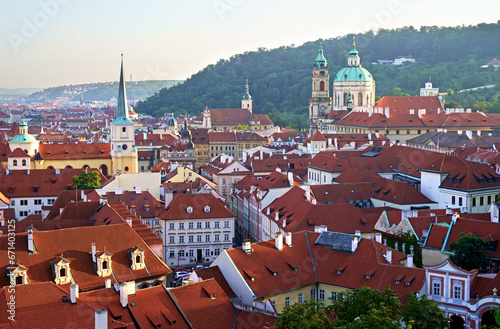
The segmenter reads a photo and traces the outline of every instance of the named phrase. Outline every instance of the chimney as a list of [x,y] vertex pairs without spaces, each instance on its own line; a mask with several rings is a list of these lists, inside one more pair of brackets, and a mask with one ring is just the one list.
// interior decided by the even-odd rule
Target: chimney
[[358,244],[358,237],[353,237],[352,241],[351,242],[351,252],[353,252],[353,253],[357,250]]
[[122,195],[123,193],[121,188],[115,188],[115,195]]
[[472,131],[466,131],[466,133],[465,131],[466,135],[470,141],[472,138]]
[[127,292],[128,285],[125,281],[124,283],[120,284],[120,291],[119,289],[120,297],[120,302],[122,306],[122,307],[126,307],[128,304],[128,290]]
[[107,313],[108,313],[106,309],[98,309],[100,310],[95,310],[95,329],[107,329],[108,327],[108,317]]
[[96,247],[95,243],[92,243],[92,260],[95,264],[96,262]]
[[60,215],[64,209],[65,208],[60,208],[60,213],[59,211]]
[[413,255],[409,254],[407,256],[407,267],[414,267],[413,260]]
[[76,304],[76,299],[79,298],[79,285],[77,284],[71,284],[70,287],[70,300],[72,304]]
[[165,209],[167,208],[172,201],[174,197],[174,195],[172,191],[165,191]]
[[33,235],[33,231],[30,227],[30,229],[28,229],[28,243],[27,250],[28,248],[28,253],[33,253],[34,251],[34,244]]
[[105,288],[111,288],[111,279],[106,279],[105,282]]
[[136,187],[135,192],[136,190],[136,194],[141,194],[141,187]]
[[128,223],[130,227],[134,226],[132,224],[132,217],[126,217],[126,219],[127,225]]
[[27,176],[30,176],[30,171],[29,168],[26,172]]
[[85,195],[84,190],[81,190],[81,192],[80,199],[84,199]]
[[368,109],[368,117],[371,117],[373,113],[373,109],[374,108],[370,107]]
[[382,237],[381,233],[375,233],[375,238],[376,242],[381,243],[382,243]]
[[332,138],[328,138],[328,142],[327,146],[328,148],[331,144],[332,146]]
[[266,213],[268,217],[270,214],[270,207],[268,207]]
[[306,197],[307,201],[311,201],[311,197],[310,190],[308,187],[306,190]]
[[389,120],[390,116],[390,111],[389,107],[386,107],[385,110],[385,115]]
[[355,233],[355,235],[359,235],[360,236],[361,235],[361,231],[360,230],[356,230]]
[[379,133],[375,133],[375,135],[377,139],[380,138],[380,134]]
[[275,237],[275,246],[279,251],[283,250],[283,237],[281,233],[277,233]]
[[279,220],[279,211],[276,211],[275,214],[275,221],[278,222]]
[[10,170],[6,170],[6,176],[9,176],[10,172]]
[[453,212],[451,208],[446,208],[446,215],[453,215]]
[[452,222],[455,223],[456,223],[457,219],[459,218],[459,214],[457,213],[456,213],[452,215]]
[[55,169],[55,173],[56,175],[60,175],[60,169]]
[[392,263],[392,249],[391,247],[387,247],[386,254],[386,258],[387,262]]
[[292,247],[292,233],[290,232],[288,232],[285,237],[285,241],[287,246],[290,247]]
[[373,134],[369,133],[367,135],[369,141],[373,140],[372,139],[372,135]]
[[245,252],[247,255],[252,254],[252,252],[251,243],[249,239],[246,239],[243,241],[242,248]]
[[264,150],[260,149],[260,158],[262,161],[263,157],[263,151]]

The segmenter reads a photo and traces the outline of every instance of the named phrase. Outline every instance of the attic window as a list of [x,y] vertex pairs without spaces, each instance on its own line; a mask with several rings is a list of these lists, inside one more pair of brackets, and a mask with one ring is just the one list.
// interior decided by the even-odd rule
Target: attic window
[[103,251],[97,253],[96,257],[97,263],[97,275],[101,277],[105,277],[108,276],[112,274],[112,259],[111,261],[112,254],[108,252],[104,249]]
[[375,269],[369,269],[365,274],[365,279],[370,280],[368,279],[372,279],[371,278],[375,272]]
[[211,209],[209,205],[206,205],[204,208],[204,212],[206,213],[210,213]]
[[186,212],[189,213],[193,213],[193,207],[192,206],[188,206],[186,209]]
[[132,248],[129,252],[131,260],[131,269],[133,270],[137,270],[144,269],[145,267],[145,253],[143,249],[142,250],[139,246],[135,246],[137,247]]

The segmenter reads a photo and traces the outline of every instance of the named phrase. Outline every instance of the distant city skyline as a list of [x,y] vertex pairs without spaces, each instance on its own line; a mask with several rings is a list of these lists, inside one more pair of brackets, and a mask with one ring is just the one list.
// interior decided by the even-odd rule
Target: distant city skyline
[[362,33],[380,28],[389,29],[413,25],[416,29],[424,25],[450,26],[473,25],[481,23],[495,23],[499,20],[500,4],[497,0],[486,0],[475,6],[461,1],[399,0],[377,1],[360,0],[354,3],[326,0],[317,1],[313,4],[297,0],[290,0],[284,3],[259,0],[197,0],[181,3],[151,0],[143,2],[111,0],[107,1],[41,0],[39,1],[1,2],[0,7],[4,17],[0,22],[2,33],[0,44],[0,88],[44,88],[62,85],[115,81],[119,78],[120,53],[124,53],[125,73],[128,82],[131,74],[134,80],[184,80],[209,65],[243,52],[256,50],[260,47],[269,48],[301,44],[319,39],[327,39],[354,33]]

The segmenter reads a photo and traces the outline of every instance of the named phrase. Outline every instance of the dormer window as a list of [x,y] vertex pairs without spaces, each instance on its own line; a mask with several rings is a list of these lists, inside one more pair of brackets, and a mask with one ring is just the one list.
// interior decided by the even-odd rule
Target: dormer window
[[112,254],[108,252],[107,252],[104,247],[104,250],[96,254],[97,268],[97,273],[100,277],[104,277],[108,276],[112,274],[112,259],[111,261]]
[[145,251],[138,246],[136,246],[129,250],[129,254],[131,259],[131,269],[133,270],[137,270],[144,269],[145,267]]
[[11,285],[16,285],[27,284],[29,283],[27,275],[27,268],[23,266],[19,263],[17,263],[17,264],[7,268],[9,280]]
[[70,262],[68,259],[64,258],[62,254],[59,256],[53,261],[52,260],[53,269],[54,267],[55,280],[54,280],[56,284],[66,284],[71,282],[70,266]]
[[211,209],[210,206],[206,205],[204,208],[204,212],[206,213],[210,213]]
[[189,213],[193,213],[193,207],[192,206],[188,206],[186,209],[186,212]]

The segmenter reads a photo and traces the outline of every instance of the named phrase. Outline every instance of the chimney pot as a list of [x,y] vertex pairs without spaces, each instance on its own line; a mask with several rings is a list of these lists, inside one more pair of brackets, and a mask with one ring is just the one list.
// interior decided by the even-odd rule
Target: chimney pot
[[287,232],[286,236],[285,237],[286,243],[288,247],[292,247],[292,234],[291,232]]
[[33,253],[34,249],[33,231],[31,228],[29,229],[28,230],[28,252]]
[[111,279],[106,279],[105,282],[105,288],[111,288]]
[[122,307],[126,307],[128,304],[128,284],[125,282],[120,284],[120,302],[122,306]]
[[380,233],[375,233],[375,238],[376,242],[381,243],[382,243],[382,234]]
[[92,260],[95,264],[96,262],[96,247],[95,243],[92,243]]
[[281,233],[277,233],[275,237],[275,246],[279,251],[283,250],[283,237]]
[[387,247],[386,254],[386,260],[390,263],[392,263],[392,249],[391,247]]
[[70,299],[72,304],[76,304],[76,299],[79,298],[79,288],[78,284],[71,284],[70,289]]
[[242,248],[245,252],[247,254],[251,254],[252,252],[251,243],[249,239],[246,239],[243,241]]
[[409,254],[407,256],[407,267],[414,267],[413,260],[413,255]]
[[95,329],[107,329],[108,327],[108,317],[107,313],[108,313],[106,309],[98,309],[100,310],[95,310]]
[[358,239],[357,237],[353,237],[351,246],[352,246],[351,250],[353,253],[357,250],[358,244]]

